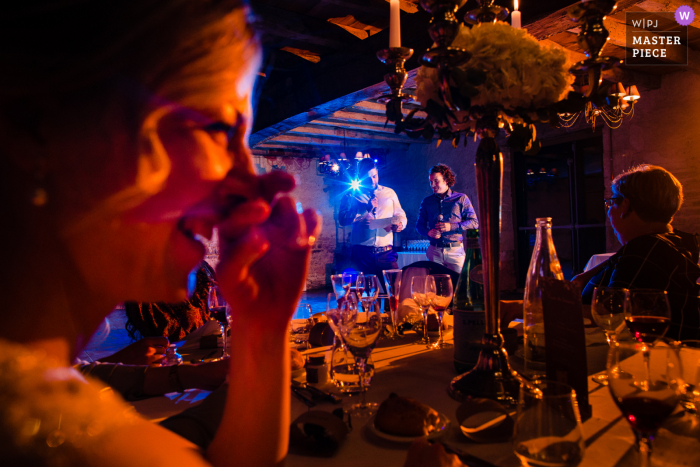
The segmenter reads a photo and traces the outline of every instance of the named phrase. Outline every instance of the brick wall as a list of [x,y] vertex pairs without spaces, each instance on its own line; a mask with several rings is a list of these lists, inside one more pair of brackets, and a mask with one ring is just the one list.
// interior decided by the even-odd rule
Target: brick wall
[[[606,195],[609,196],[611,181],[613,177],[632,166],[643,163],[647,163],[661,166],[673,173],[683,185],[685,198],[685,202],[675,217],[673,224],[678,229],[694,233],[700,231],[700,125],[700,76],[689,72],[680,72],[661,76],[661,88],[647,91],[641,90],[641,99],[635,106],[635,114],[632,120],[626,122],[618,129],[612,130],[606,129],[604,134]],[[608,227],[607,248],[610,253],[620,248],[611,227]]]

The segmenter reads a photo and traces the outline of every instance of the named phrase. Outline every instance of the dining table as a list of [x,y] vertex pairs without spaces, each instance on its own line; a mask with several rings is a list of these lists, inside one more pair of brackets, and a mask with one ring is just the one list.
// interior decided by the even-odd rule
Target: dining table
[[[450,380],[457,375],[453,362],[454,348],[430,349],[419,343],[419,335],[408,331],[403,337],[396,340],[382,339],[372,353],[375,372],[366,396],[368,401],[381,403],[393,393],[414,399],[431,407],[448,418],[451,423],[438,440],[450,449],[477,457],[481,462],[464,462],[472,467],[515,467],[521,465],[510,442],[476,443],[464,437],[455,415],[460,403],[449,396],[447,390]],[[581,425],[586,447],[581,467],[633,467],[639,465],[633,432],[612,399],[607,387],[588,379],[589,402],[592,406],[592,416]],[[289,453],[285,464],[290,467],[332,466],[337,467],[398,467],[404,464],[410,443],[391,441],[377,435],[370,418],[353,418],[351,430],[333,457],[318,457]],[[679,410],[672,415],[659,432],[654,445],[653,466],[700,466],[700,418]],[[200,403],[210,393],[200,390],[188,390],[183,392],[131,402],[142,416],[153,421],[158,421]],[[589,375],[604,368],[607,345],[602,331],[597,328],[586,328],[586,334]],[[296,398],[291,397],[291,421],[309,410],[333,411],[342,405],[323,401],[311,409]],[[357,401],[357,396],[351,397],[335,392],[343,398],[342,407],[346,408]],[[329,346],[303,351],[308,355],[330,353]],[[445,333],[446,342],[452,342],[452,328]],[[510,359],[514,368],[518,369],[518,359],[514,356]],[[320,389],[335,390],[331,382]],[[510,407],[511,415],[515,417],[515,407]]]

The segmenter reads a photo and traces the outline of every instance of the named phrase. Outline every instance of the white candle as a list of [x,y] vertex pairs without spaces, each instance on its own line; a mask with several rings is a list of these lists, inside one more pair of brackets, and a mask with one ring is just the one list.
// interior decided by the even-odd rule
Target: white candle
[[389,47],[401,47],[400,19],[400,5],[399,0],[390,0],[390,40]]
[[521,27],[521,13],[518,9],[519,3],[518,5],[518,0],[514,0],[514,10],[511,14],[511,24],[513,28],[520,29]]

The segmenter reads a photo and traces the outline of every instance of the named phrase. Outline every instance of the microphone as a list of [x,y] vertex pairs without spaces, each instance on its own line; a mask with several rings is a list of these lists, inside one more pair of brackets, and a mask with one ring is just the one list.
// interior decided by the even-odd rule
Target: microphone
[[[437,221],[441,223],[443,222],[443,218],[444,219],[442,214],[439,214],[437,218]],[[441,233],[438,232],[436,239],[437,237],[437,239],[441,238]]]

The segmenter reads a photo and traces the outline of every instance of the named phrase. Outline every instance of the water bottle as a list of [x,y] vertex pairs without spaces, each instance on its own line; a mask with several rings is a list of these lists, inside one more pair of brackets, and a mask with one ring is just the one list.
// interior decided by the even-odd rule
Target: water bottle
[[542,304],[542,290],[539,279],[541,277],[550,277],[560,280],[565,280],[562,271],[553,242],[551,230],[552,226],[552,218],[536,218],[536,240],[529,267],[526,282],[524,298],[524,344],[525,372],[531,376],[540,376],[546,373],[544,320]]
[[166,355],[161,361],[161,366],[172,366],[182,364],[183,360],[181,355],[177,352],[177,348],[175,344],[170,344],[166,351]]

